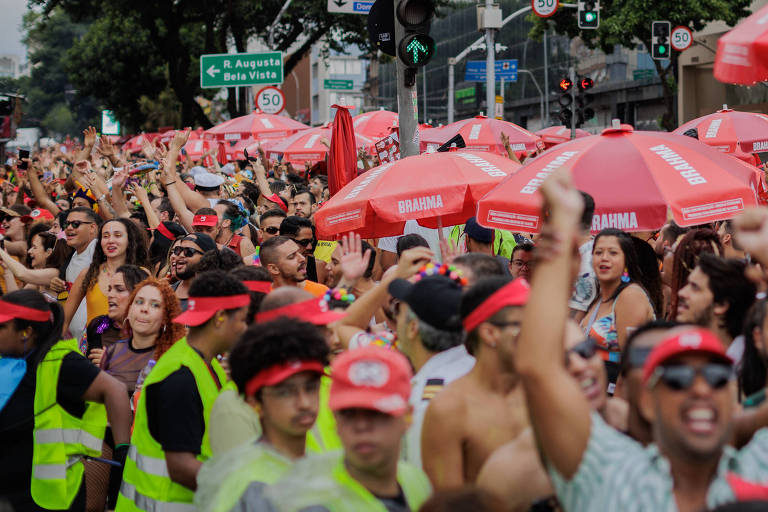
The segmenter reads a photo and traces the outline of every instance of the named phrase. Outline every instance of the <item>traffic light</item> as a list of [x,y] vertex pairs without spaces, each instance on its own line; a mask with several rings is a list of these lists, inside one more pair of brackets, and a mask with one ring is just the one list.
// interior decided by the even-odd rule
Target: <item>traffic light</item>
[[578,127],[582,125],[587,121],[593,118],[595,115],[594,109],[590,107],[592,100],[592,96],[586,92],[594,86],[594,81],[588,77],[580,77],[577,82],[578,88],[578,93],[576,99],[575,111],[576,119],[576,126]]
[[668,21],[652,21],[652,46],[651,55],[653,59],[660,60],[670,59],[670,41],[671,23]]
[[578,10],[578,26],[582,29],[597,29],[599,26],[599,0],[579,0],[577,4]]
[[435,6],[432,0],[399,0],[396,12],[397,18],[404,28],[405,34],[398,44],[398,56],[405,65],[410,68],[416,68],[426,65],[435,53],[435,41],[429,34],[431,22],[435,10]]
[[560,111],[558,115],[560,121],[567,126],[570,124],[573,113],[569,107],[571,106],[572,102],[571,90],[573,86],[573,83],[570,78],[566,77],[559,80],[558,87],[561,93],[560,97],[558,98],[558,102],[560,105]]

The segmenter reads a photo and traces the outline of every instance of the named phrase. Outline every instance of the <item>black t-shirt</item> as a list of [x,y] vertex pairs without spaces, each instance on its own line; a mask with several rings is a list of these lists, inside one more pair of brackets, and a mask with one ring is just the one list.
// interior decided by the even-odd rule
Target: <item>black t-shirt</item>
[[142,393],[146,393],[147,420],[150,433],[154,439],[158,441],[164,451],[200,453],[200,448],[205,430],[204,411],[201,397],[194,376],[189,368],[183,367],[171,374],[163,380],[142,389]]
[[[27,371],[16,390],[0,413],[0,496],[9,500],[16,510],[33,510],[30,490],[32,467],[34,418],[34,402],[37,366],[34,362],[37,357],[36,350],[28,358]],[[77,417],[82,417],[86,407],[82,397],[98,375],[100,370],[78,353],[70,352],[63,359],[57,386],[57,403],[70,414]]]
[[384,497],[376,496],[377,499],[384,505],[388,512],[410,512],[410,509],[407,503],[403,490],[398,485],[399,489],[399,494],[394,497]]

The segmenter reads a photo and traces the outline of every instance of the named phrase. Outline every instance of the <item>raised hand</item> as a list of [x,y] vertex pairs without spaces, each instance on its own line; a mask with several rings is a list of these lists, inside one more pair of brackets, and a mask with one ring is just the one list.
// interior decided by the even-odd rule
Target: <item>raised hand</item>
[[464,252],[461,248],[458,243],[449,238],[443,238],[440,242],[440,246],[442,258],[442,263],[449,265],[453,263],[454,259],[463,254]]
[[103,157],[111,159],[116,156],[117,152],[115,146],[111,143],[107,135],[101,135],[100,140],[98,151]]
[[764,265],[768,264],[768,209],[763,208],[753,208],[745,210],[742,214],[734,219],[733,224],[736,240],[740,246],[756,260]]
[[129,187],[129,189],[134,196],[138,199],[140,203],[145,204],[149,204],[149,198],[146,190],[138,183],[132,183]]
[[342,257],[340,261],[343,279],[347,282],[354,283],[364,275],[369,263],[371,255],[371,249],[367,249],[363,255],[361,237],[354,233],[350,236],[344,235],[341,242],[342,252]]
[[142,151],[146,158],[153,160],[155,159],[156,147],[153,143],[148,140],[142,134],[141,143],[142,147]]
[[112,179],[112,183],[113,187],[117,187],[121,189],[124,187],[125,183],[129,176],[129,171],[126,169],[122,169],[114,174]]
[[93,147],[96,141],[97,131],[95,127],[89,126],[83,132],[84,147],[89,149]]
[[428,263],[434,259],[434,254],[430,249],[423,247],[415,247],[402,252],[397,265],[397,269],[395,273],[397,278],[407,279],[415,275],[419,268]]
[[177,130],[169,144],[169,149],[173,149],[178,151],[185,145],[189,138],[191,132],[191,128],[187,128],[183,130]]

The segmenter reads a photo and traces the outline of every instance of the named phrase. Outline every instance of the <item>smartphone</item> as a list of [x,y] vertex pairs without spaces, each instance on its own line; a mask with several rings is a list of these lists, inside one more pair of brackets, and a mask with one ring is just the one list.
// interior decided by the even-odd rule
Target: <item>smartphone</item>
[[18,167],[19,170],[27,170],[28,168],[28,162],[24,159],[28,159],[30,155],[30,150],[20,149],[19,152],[19,160],[21,160],[21,162]]

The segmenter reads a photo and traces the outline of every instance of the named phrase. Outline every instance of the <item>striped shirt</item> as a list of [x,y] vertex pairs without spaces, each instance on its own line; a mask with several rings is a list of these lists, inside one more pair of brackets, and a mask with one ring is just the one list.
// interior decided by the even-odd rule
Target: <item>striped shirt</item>
[[[564,509],[570,512],[605,510],[620,510],[624,512],[659,511],[674,512],[678,510],[673,491],[673,481],[668,460],[660,454],[656,444],[645,447],[607,425],[599,415],[593,412],[591,416],[591,429],[589,441],[577,471],[571,480],[566,480],[550,465],[548,469],[558,497]],[[750,443],[738,451],[729,446],[724,447],[715,475],[709,487],[706,498],[707,506],[711,508],[736,500],[726,478],[727,473],[732,472],[751,482],[768,482],[768,429],[760,429]]]

